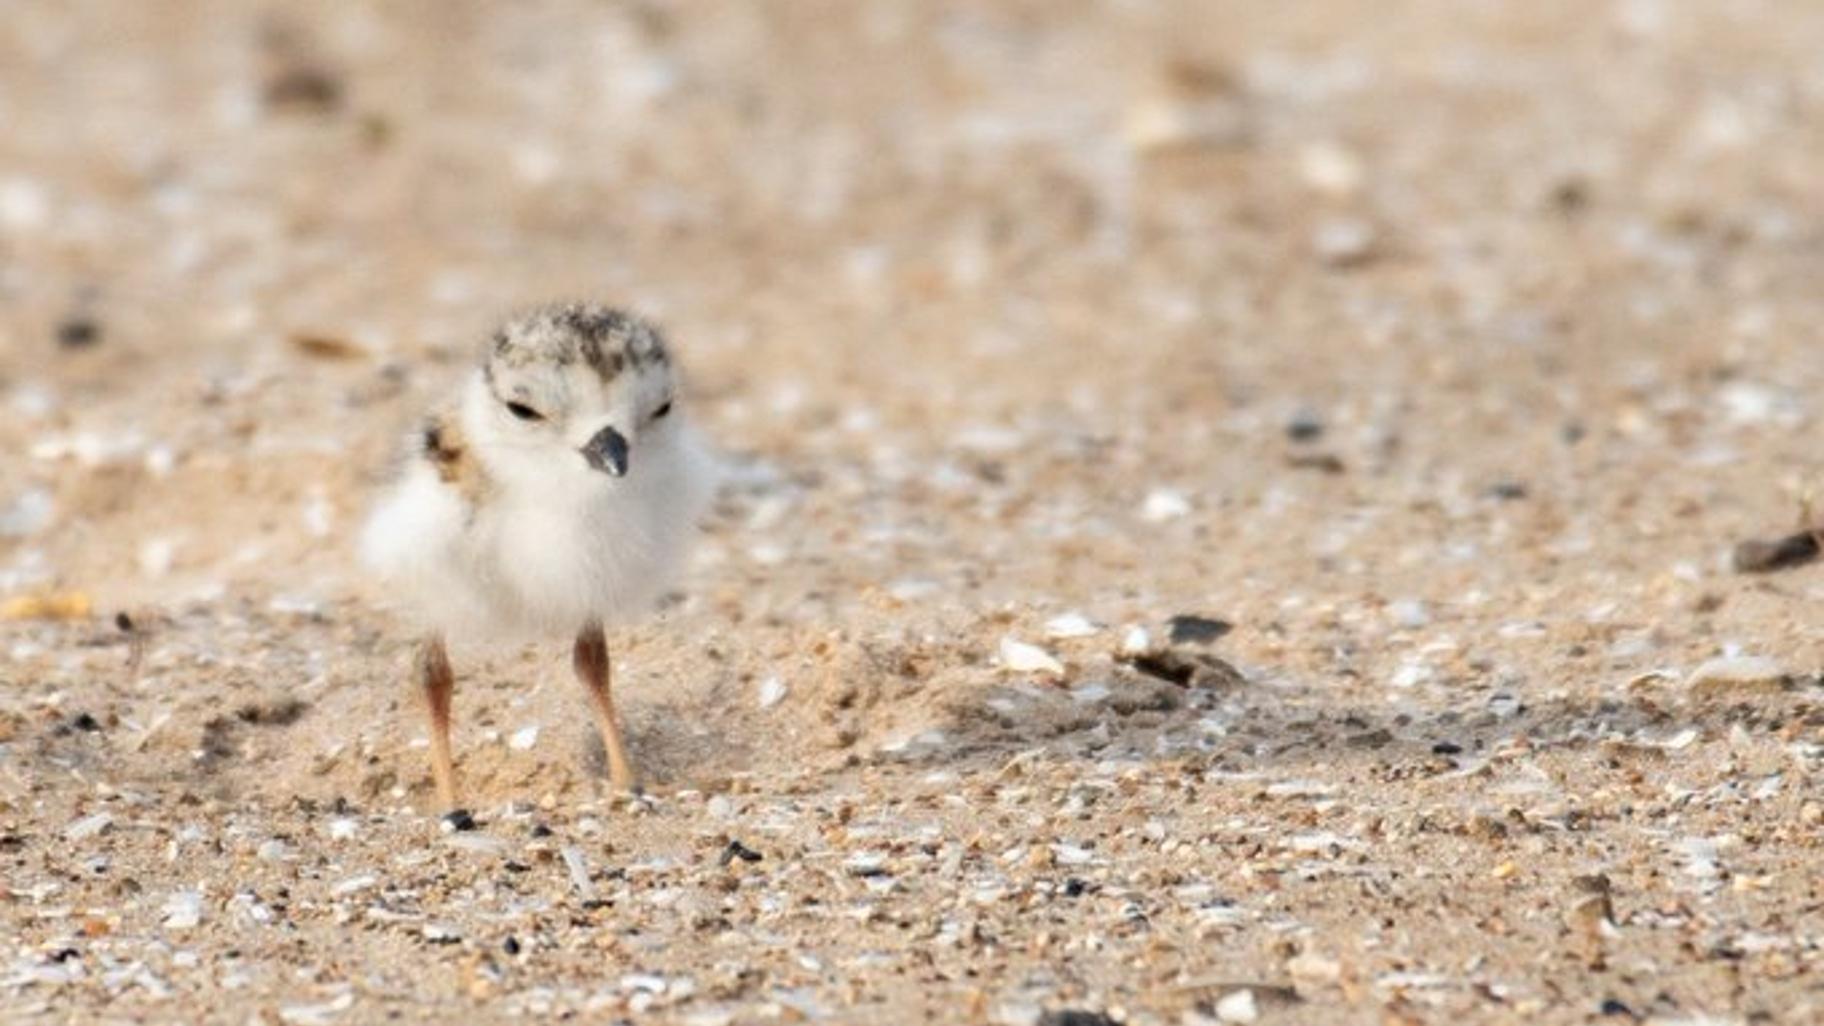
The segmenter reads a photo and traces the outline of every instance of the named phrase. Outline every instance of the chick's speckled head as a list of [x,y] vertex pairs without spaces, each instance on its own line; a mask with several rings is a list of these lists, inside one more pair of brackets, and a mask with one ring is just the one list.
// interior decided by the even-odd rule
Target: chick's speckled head
[[617,478],[626,474],[638,463],[640,448],[662,438],[675,400],[672,364],[663,338],[655,327],[636,316],[605,306],[580,303],[546,307],[508,321],[493,336],[480,373],[483,430],[497,443],[520,449],[568,449],[581,465]]

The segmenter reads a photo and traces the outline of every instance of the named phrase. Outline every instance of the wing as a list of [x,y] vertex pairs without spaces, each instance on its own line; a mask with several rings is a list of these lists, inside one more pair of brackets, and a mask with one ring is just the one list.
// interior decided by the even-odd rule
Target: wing
[[492,490],[487,477],[453,414],[433,414],[415,431],[400,475],[375,508],[363,531],[361,547],[363,562],[383,576],[396,579],[422,577],[447,560]]

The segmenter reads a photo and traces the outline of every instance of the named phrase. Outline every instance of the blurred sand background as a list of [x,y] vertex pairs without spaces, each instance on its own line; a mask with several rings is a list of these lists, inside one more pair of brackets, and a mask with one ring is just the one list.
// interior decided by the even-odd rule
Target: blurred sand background
[[[1824,1014],[1822,570],[1736,573],[1732,545],[1797,530],[1818,474],[1824,289],[1824,6],[1789,2],[466,3],[9,2],[0,13],[0,949],[0,1016],[14,1021],[471,1022],[568,1012],[586,1021],[1123,1023],[1809,1022]],[[648,801],[602,794],[564,648],[469,654],[459,665],[457,745],[479,830],[439,829],[401,627],[352,563],[352,534],[412,419],[456,382],[490,326],[515,308],[566,296],[627,304],[664,323],[690,376],[693,411],[726,454],[731,477],[682,588],[658,619],[611,639]],[[1181,614],[1233,625],[1214,640],[1171,635]]]

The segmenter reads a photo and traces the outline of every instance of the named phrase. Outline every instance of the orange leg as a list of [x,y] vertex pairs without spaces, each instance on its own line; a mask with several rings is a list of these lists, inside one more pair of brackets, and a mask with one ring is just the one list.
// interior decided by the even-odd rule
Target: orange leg
[[609,762],[610,781],[616,790],[637,794],[639,786],[628,755],[620,724],[611,696],[611,664],[602,624],[595,622],[587,625],[578,633],[573,652],[573,665],[577,676],[588,692],[597,726],[603,740]]
[[439,799],[447,810],[456,808],[455,770],[451,751],[451,713],[454,678],[442,637],[434,634],[421,640],[416,659],[416,674],[427,703],[431,724],[430,740],[432,768]]

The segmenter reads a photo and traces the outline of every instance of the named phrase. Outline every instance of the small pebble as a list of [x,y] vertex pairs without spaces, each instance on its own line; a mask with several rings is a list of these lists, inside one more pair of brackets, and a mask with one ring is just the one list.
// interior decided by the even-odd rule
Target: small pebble
[[1056,616],[1045,622],[1044,629],[1047,637],[1054,639],[1069,639],[1093,636],[1100,630],[1099,626],[1081,614],[1073,612]]
[[90,713],[83,712],[75,715],[58,725],[54,733],[60,736],[67,736],[74,733],[90,733],[101,730],[101,725]]
[[788,687],[783,680],[776,676],[768,676],[761,681],[758,686],[758,704],[761,709],[769,709],[776,706],[787,697],[789,691]]
[[718,858],[718,865],[725,867],[737,859],[750,864],[760,862],[764,856],[760,853],[748,847],[736,838],[731,840]]
[[1302,443],[1314,442],[1322,437],[1326,429],[1324,422],[1314,411],[1300,410],[1287,423],[1285,429],[1287,437],[1293,442]]
[[1103,1012],[1084,1010],[1065,1009],[1044,1012],[1039,1018],[1036,1026],[1120,1026],[1119,1022]]
[[1774,540],[1750,540],[1739,543],[1732,552],[1732,565],[1737,572],[1750,573],[1763,573],[1792,568],[1812,562],[1820,555],[1820,532],[1805,531]]
[[446,833],[474,831],[479,826],[469,810],[458,808],[447,813],[440,819],[441,829]]
[[1198,644],[1209,644],[1231,632],[1233,624],[1220,619],[1185,614],[1172,617],[1169,622],[1168,637],[1173,644],[1193,643]]
[[1524,482],[1508,480],[1498,482],[1488,488],[1486,493],[1489,498],[1504,501],[1518,501],[1526,498],[1530,495],[1528,487]]
[[1490,697],[1487,706],[1488,711],[1499,719],[1507,719],[1517,716],[1525,710],[1524,704],[1514,695],[1504,692],[1500,692]]
[[330,112],[341,106],[344,92],[342,83],[338,76],[327,68],[303,61],[292,61],[272,74],[264,84],[262,100],[273,110],[318,113]]
[[1347,464],[1335,454],[1323,452],[1293,453],[1286,461],[1287,466],[1295,469],[1314,470],[1327,474],[1339,475],[1347,472]]
[[1342,268],[1358,266],[1372,259],[1376,245],[1376,233],[1372,225],[1359,219],[1334,219],[1322,223],[1313,234],[1312,247],[1319,259],[1328,266]]
[[42,488],[32,488],[23,492],[5,508],[0,510],[0,537],[21,538],[37,534],[52,524],[55,519],[55,502],[51,492]]
[[1407,661],[1400,666],[1389,679],[1389,684],[1393,687],[1402,689],[1411,688],[1431,680],[1435,672],[1428,664],[1416,661]]
[[165,928],[175,931],[183,931],[195,928],[201,923],[203,912],[203,898],[199,892],[186,890],[175,892],[168,897],[162,909],[164,915],[163,924]]
[[64,838],[68,841],[79,841],[98,835],[107,829],[113,823],[113,818],[108,812],[99,812],[72,822],[64,831]]
[[1353,151],[1334,141],[1319,140],[1303,145],[1298,154],[1299,174],[1305,185],[1317,192],[1336,198],[1347,198],[1360,190],[1364,176],[1362,161]]
[[851,875],[865,878],[886,875],[887,856],[884,852],[872,851],[854,853],[842,863],[844,870]]
[[1256,1022],[1259,1017],[1258,1004],[1252,989],[1240,989],[1227,994],[1216,1003],[1215,1010],[1218,1020],[1225,1023],[1248,1024]]
[[376,885],[379,881],[378,877],[371,874],[365,874],[343,880],[332,886],[329,893],[334,897],[343,897],[366,890]]
[[585,857],[582,851],[574,846],[564,846],[559,853],[564,862],[572,885],[579,895],[586,899],[593,897],[594,891]]
[[85,316],[72,316],[59,323],[56,329],[56,342],[63,349],[81,349],[93,346],[101,340],[102,331],[99,323],[92,318]]
[[1089,683],[1071,690],[1070,695],[1074,702],[1087,705],[1096,703],[1108,698],[1112,693],[1112,689],[1105,684],[1097,683]]
[[1342,975],[1342,967],[1338,961],[1314,952],[1304,952],[1288,960],[1286,964],[1286,971],[1294,980],[1313,985],[1333,984],[1339,981]]
[[1141,516],[1145,521],[1157,523],[1184,517],[1193,511],[1188,499],[1178,491],[1167,489],[1157,489],[1147,495],[1142,507]]
[[444,842],[446,847],[479,855],[493,857],[505,855],[508,849],[508,844],[504,839],[486,834],[472,831],[468,832],[451,832],[445,835]]
[[1388,605],[1388,615],[1395,625],[1403,629],[1414,630],[1428,626],[1432,619],[1425,604],[1417,599],[1401,599]]

